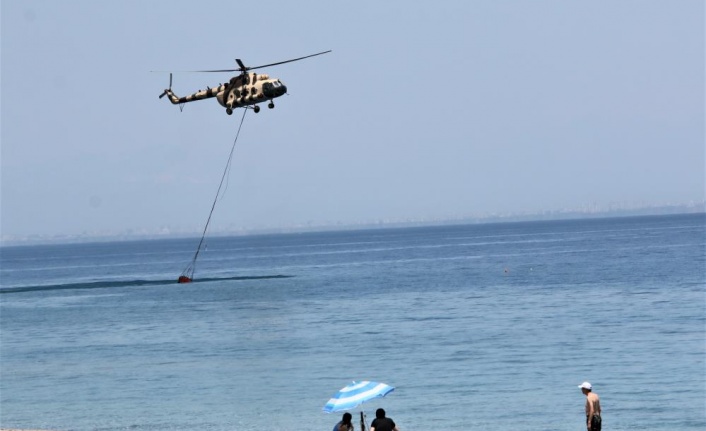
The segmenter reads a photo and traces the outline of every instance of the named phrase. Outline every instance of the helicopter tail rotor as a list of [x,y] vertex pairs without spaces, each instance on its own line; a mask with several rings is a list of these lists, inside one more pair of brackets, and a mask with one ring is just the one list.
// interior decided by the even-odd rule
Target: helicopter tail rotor
[[168,89],[165,89],[163,93],[159,95],[160,100],[162,98],[170,92],[171,92],[172,82],[172,73],[170,73],[169,84],[169,85]]

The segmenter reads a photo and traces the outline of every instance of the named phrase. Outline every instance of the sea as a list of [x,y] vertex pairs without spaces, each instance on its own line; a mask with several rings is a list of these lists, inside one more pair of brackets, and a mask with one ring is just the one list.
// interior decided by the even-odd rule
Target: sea
[[706,214],[690,214],[570,220],[497,223],[219,237],[207,237],[196,264],[193,284],[176,284],[177,278],[193,257],[199,238],[69,244],[10,246],[0,248],[0,428],[64,430],[243,430],[331,430],[342,413],[324,413],[322,407],[340,389],[354,381],[371,380],[395,387],[386,397],[369,400],[352,410],[356,431],[369,426],[377,408],[383,407],[401,431],[458,430],[585,430],[584,397],[577,385],[589,380],[602,401],[603,430],[650,430],[693,431],[706,429]]

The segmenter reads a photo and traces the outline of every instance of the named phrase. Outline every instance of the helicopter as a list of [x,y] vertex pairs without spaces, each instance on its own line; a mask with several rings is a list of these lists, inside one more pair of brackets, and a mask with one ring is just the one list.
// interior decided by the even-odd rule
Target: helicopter
[[171,103],[182,105],[186,103],[215,97],[220,105],[226,108],[226,114],[231,115],[236,108],[254,109],[255,114],[259,112],[261,107],[257,104],[269,101],[268,108],[273,109],[275,106],[273,100],[287,93],[287,88],[279,78],[272,78],[266,74],[260,74],[249,71],[253,70],[292,62],[332,52],[329,50],[297,58],[259,66],[251,67],[246,66],[239,58],[235,60],[239,67],[236,69],[206,70],[192,71],[209,73],[228,72],[240,72],[240,74],[232,77],[228,83],[220,84],[216,87],[200,90],[190,95],[183,97],[177,96],[172,90],[172,73],[170,73],[169,88],[165,89],[159,96],[160,99],[167,95]]

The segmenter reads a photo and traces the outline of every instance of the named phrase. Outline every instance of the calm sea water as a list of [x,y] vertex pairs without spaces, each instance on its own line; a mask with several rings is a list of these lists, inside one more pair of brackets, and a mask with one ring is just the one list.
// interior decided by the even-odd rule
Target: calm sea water
[[356,408],[371,417],[382,406],[404,431],[453,430],[583,430],[583,396],[576,385],[589,379],[602,399],[605,430],[706,430],[706,217],[697,215],[477,225],[219,238],[211,238],[198,263],[195,283],[178,286],[174,281],[191,259],[197,239],[0,248],[0,427],[43,428],[59,430],[330,430],[341,414],[324,414],[321,409],[332,394],[353,380],[377,380],[397,387],[392,394]]

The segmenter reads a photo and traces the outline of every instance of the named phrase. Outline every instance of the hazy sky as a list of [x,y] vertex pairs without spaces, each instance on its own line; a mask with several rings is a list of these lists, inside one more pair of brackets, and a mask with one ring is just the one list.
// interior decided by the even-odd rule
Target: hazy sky
[[[2,236],[69,234],[163,228],[200,230],[208,216],[243,110],[228,116],[215,99],[187,104],[183,112],[158,96],[168,84],[168,75],[149,71],[236,68],[235,57],[254,67],[330,49],[329,54],[264,70],[287,84],[289,95],[276,100],[277,108],[247,113],[224,194],[211,220],[214,229],[469,215],[497,212],[549,210],[619,202],[654,204],[703,201],[705,192],[704,127],[704,2],[700,0],[568,1],[367,1],[150,1],[2,0],[1,102]],[[227,81],[231,74],[176,74],[173,89],[180,96]]]

